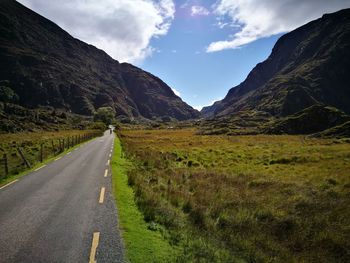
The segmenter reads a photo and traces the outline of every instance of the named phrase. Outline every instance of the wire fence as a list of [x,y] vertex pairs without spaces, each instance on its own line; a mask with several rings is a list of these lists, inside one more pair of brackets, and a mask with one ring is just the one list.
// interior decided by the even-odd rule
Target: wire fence
[[65,151],[81,143],[102,135],[102,132],[98,131],[92,131],[86,133],[58,138],[35,141],[28,140],[20,142],[13,141],[8,143],[6,146],[1,149],[3,153],[0,157],[0,179],[5,179],[10,176],[17,174],[31,168],[39,163],[42,163],[49,158],[54,157]]

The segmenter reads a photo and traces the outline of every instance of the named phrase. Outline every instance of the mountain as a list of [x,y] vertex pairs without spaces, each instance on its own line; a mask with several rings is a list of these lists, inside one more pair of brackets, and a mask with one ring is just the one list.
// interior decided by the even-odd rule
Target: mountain
[[258,64],[241,84],[231,89],[223,100],[215,102],[212,106],[203,108],[201,112],[204,117],[216,117],[233,115],[243,111],[251,110],[268,113],[272,116],[279,117],[291,115],[316,104],[326,104],[337,108],[348,114],[350,113],[350,9],[345,9],[334,13],[325,15],[321,18],[311,22],[293,31],[282,36],[275,45],[269,57],[263,62]]
[[92,115],[96,109],[102,106],[112,106],[116,111],[117,115],[121,117],[154,119],[160,117],[169,117],[182,120],[198,117],[199,113],[176,96],[170,87],[157,77],[128,63],[120,63],[109,56],[103,51],[74,38],[55,24],[13,0],[0,0],[0,102],[14,104],[30,109],[47,106],[83,115]]

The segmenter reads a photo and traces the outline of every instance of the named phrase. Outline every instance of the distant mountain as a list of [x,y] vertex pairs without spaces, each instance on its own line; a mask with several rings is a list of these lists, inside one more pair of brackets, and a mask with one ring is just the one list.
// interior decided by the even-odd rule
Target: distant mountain
[[95,110],[102,106],[110,106],[114,108],[119,116],[146,118],[169,117],[182,120],[198,117],[199,113],[176,96],[169,86],[160,79],[132,65],[114,60],[103,51],[74,38],[55,24],[18,3],[12,0],[0,0],[0,102],[14,103],[27,108],[33,108],[48,106],[83,115],[92,115]]
[[239,112],[253,110],[267,113],[275,117],[288,116],[316,104],[326,104],[337,108],[348,114],[350,113],[350,9],[345,9],[332,14],[326,14],[321,18],[311,22],[281,37],[277,42],[267,60],[257,65],[243,82],[230,90],[224,99],[216,102],[211,106],[203,108],[201,112],[203,116],[208,117],[228,116]]

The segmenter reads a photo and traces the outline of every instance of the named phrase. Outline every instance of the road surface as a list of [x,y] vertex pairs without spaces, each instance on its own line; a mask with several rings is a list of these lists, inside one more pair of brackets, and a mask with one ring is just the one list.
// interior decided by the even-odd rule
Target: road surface
[[0,189],[0,262],[12,263],[21,262],[45,263],[62,262],[123,262],[123,245],[118,227],[117,212],[112,193],[110,169],[109,165],[114,135],[108,131],[102,136],[81,146],[77,149],[59,159],[7,186]]

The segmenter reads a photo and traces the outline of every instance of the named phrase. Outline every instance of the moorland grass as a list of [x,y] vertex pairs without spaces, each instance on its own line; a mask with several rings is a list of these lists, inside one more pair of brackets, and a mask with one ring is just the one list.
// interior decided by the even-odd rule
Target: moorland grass
[[113,185],[114,193],[118,208],[118,212],[119,222],[126,249],[126,255],[128,260],[133,263],[144,262],[173,262],[177,254],[178,249],[171,247],[168,242],[164,237],[165,231],[153,224],[149,224],[144,221],[144,217],[138,209],[135,202],[133,189],[128,184],[127,171],[131,168],[132,164],[122,157],[121,146],[117,136],[115,140],[114,152],[111,164],[112,165]]
[[350,146],[347,140],[316,139],[299,136],[270,136],[266,135],[246,136],[212,136],[196,135],[196,131],[191,129],[181,130],[123,130],[120,136],[127,158],[134,164],[127,170],[129,184],[133,187],[137,204],[147,222],[165,227],[168,231],[171,244],[181,247],[182,250],[176,261],[180,262],[348,262],[350,255]]

